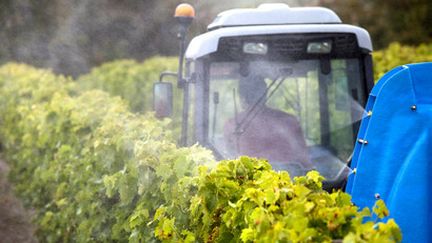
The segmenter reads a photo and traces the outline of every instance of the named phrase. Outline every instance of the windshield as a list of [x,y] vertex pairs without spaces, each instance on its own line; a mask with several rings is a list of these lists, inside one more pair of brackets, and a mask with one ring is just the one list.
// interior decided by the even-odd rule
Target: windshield
[[361,84],[360,65],[358,59],[332,59],[328,75],[321,72],[322,63],[318,60],[303,60],[289,63],[261,61],[243,63],[235,62],[214,62],[210,66],[209,93],[209,127],[208,140],[214,149],[223,157],[229,159],[244,155],[267,159],[276,170],[287,170],[293,175],[300,175],[311,169],[317,169],[328,179],[336,178],[345,168],[353,149],[355,134],[355,123],[360,120],[363,113],[364,91]]

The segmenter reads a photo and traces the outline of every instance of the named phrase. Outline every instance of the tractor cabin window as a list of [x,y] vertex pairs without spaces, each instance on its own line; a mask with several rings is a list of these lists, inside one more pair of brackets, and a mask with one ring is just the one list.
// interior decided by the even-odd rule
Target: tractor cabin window
[[320,61],[315,59],[290,62],[251,61],[246,63],[232,62],[214,62],[210,64],[209,83],[209,114],[208,141],[217,152],[225,158],[230,159],[243,155],[268,159],[276,170],[288,170],[291,175],[300,175],[311,169],[317,169],[327,178],[335,177],[346,164],[354,145],[356,126],[362,115],[362,101],[358,99],[364,91],[361,85],[360,65],[358,59],[334,59],[330,61],[331,70],[327,75],[320,71]]

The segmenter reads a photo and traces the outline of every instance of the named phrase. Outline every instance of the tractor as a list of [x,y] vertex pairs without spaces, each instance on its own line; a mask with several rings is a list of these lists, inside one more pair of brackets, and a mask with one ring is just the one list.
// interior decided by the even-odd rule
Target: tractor
[[[183,90],[182,130],[180,144],[185,146],[197,143],[212,150],[217,159],[232,159],[242,155],[267,158],[275,170],[288,170],[291,175],[301,175],[312,169],[318,170],[326,179],[325,188],[342,188],[350,171],[347,165],[351,157],[367,97],[373,85],[372,56],[372,45],[368,32],[361,28],[343,23],[333,11],[320,7],[303,7],[291,8],[284,4],[263,4],[254,9],[235,9],[220,13],[208,27],[208,32],[195,37],[186,48],[186,34],[194,16],[194,10],[190,5],[182,4],[177,7],[175,16],[179,23],[180,52],[178,72],[163,72],[154,87],[154,108],[158,117],[169,117],[172,112],[172,84],[163,80],[167,76],[177,76],[179,88]],[[245,106],[244,95],[249,96],[249,104]]]

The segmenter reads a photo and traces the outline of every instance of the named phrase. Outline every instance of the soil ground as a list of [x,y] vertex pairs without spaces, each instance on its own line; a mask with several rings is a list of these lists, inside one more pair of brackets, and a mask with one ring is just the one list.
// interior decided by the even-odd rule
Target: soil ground
[[33,243],[37,242],[37,241],[33,233],[33,230],[28,212],[24,209],[21,203],[13,194],[12,187],[7,179],[8,167],[4,161],[0,160],[0,243]]

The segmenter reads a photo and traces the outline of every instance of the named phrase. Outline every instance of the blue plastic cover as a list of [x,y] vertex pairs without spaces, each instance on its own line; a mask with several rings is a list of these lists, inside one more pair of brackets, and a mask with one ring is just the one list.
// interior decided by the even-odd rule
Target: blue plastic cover
[[353,202],[360,207],[372,207],[376,200],[376,194],[385,201],[390,211],[390,217],[394,218],[401,228],[403,236],[403,242],[432,242],[432,131],[432,63],[421,63],[401,66],[394,69],[381,78],[371,92],[358,136],[359,141],[355,147],[351,168],[355,171],[349,177],[346,191],[352,195]]

